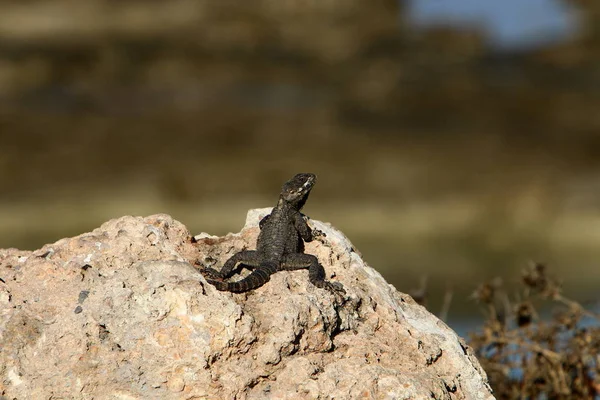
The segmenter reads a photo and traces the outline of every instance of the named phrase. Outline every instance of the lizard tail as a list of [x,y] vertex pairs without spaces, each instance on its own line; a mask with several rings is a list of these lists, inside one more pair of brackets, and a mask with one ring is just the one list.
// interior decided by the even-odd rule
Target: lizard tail
[[226,282],[209,279],[207,279],[207,282],[215,286],[218,291],[226,291],[238,293],[246,292],[257,288],[263,285],[270,280],[271,272],[258,268],[252,272],[252,273],[242,280],[234,282]]

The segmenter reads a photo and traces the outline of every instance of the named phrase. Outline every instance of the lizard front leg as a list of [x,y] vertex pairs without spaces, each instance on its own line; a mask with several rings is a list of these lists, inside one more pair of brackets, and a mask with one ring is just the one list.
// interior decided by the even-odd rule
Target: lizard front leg
[[297,231],[304,242],[310,242],[321,237],[325,235],[320,231],[315,229],[315,230],[311,229],[307,222],[307,218],[299,212],[294,213],[294,226]]
[[259,229],[261,229],[261,231],[268,220],[271,214],[268,214],[259,221]]

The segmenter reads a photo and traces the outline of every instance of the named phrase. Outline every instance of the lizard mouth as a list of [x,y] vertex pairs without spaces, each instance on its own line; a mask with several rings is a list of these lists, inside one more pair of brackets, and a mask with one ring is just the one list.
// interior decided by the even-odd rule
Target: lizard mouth
[[314,176],[309,176],[306,181],[302,186],[301,188],[302,190],[306,190],[312,188],[316,182],[316,176],[312,175]]

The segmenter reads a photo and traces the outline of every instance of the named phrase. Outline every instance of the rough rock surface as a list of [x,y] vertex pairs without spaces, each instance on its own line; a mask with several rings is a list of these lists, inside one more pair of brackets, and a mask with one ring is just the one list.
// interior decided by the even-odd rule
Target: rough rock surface
[[493,399],[484,371],[461,339],[441,321],[389,284],[376,271],[365,264],[348,240],[331,226],[314,220],[309,223],[327,234],[325,243],[310,243],[306,250],[321,259],[330,279],[341,281],[348,292],[344,299],[310,285],[306,271],[279,272],[263,287],[245,294],[223,293],[206,283],[192,265],[196,259],[219,266],[241,248],[253,248],[258,232],[257,222],[270,209],[251,210],[243,231],[220,238],[202,234],[194,244],[185,226],[166,215],[118,218],[89,233],[61,240],[36,251],[0,250],[0,395],[7,399],[256,399],[274,398],[313,399]]

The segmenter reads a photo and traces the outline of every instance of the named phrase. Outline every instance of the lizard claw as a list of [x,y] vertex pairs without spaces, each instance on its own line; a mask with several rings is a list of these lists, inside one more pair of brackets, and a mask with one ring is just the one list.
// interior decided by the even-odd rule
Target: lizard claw
[[312,232],[313,239],[325,244],[325,239],[327,236],[325,233],[320,230],[317,229],[313,229]]
[[329,282],[329,281],[324,284],[323,288],[329,291],[334,294],[344,295],[347,293],[346,292],[343,286],[340,282]]

